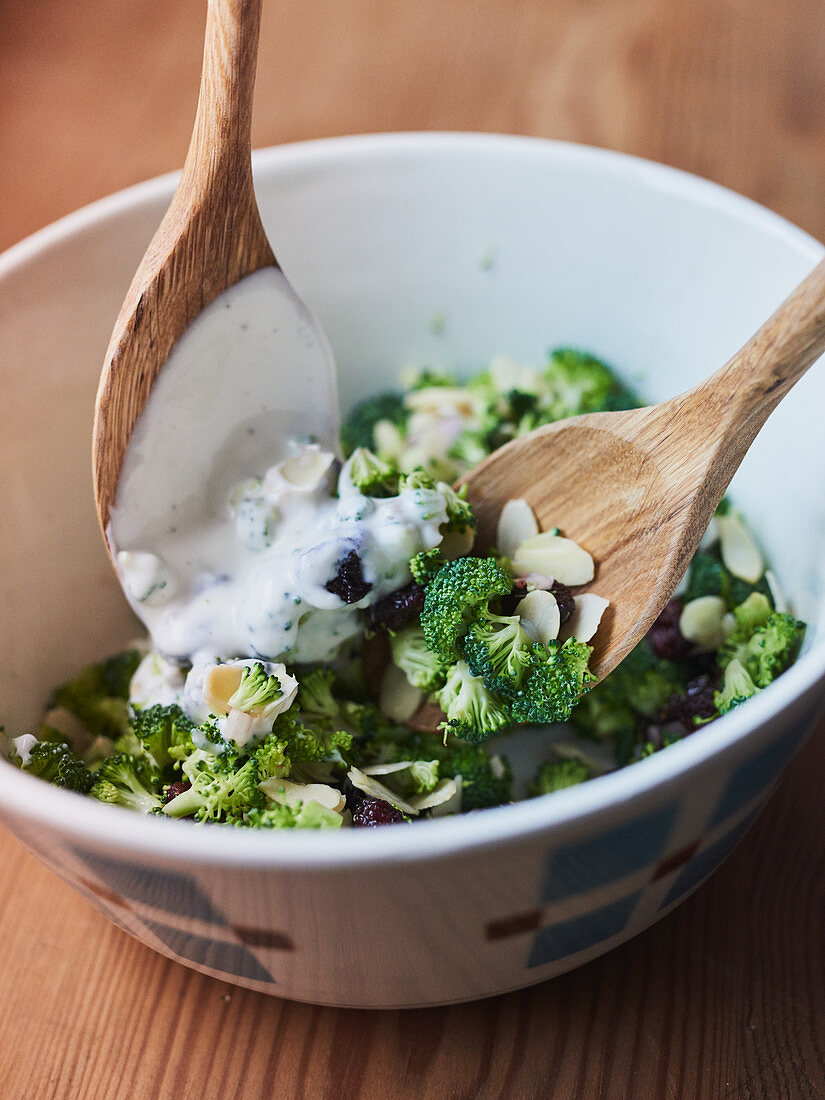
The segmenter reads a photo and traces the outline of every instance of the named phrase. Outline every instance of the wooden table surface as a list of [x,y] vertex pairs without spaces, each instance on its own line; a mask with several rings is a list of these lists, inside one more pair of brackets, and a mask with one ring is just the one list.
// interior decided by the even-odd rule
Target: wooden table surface
[[[662,922],[618,950],[573,973],[529,990],[472,1005],[410,1012],[341,1011],[293,1004],[221,984],[157,956],[106,921],[46,870],[10,834],[0,832],[0,1099],[193,1097],[468,1098],[767,1098],[825,1097],[825,798],[825,728],[803,751],[752,832],[711,882]],[[500,130],[563,138],[615,148],[677,165],[747,193],[825,239],[825,22],[819,0],[386,0],[266,0],[254,134],[257,145],[340,133],[406,129]],[[182,164],[195,105],[205,4],[202,0],[40,0],[4,0],[0,13],[0,249],[85,202]]]

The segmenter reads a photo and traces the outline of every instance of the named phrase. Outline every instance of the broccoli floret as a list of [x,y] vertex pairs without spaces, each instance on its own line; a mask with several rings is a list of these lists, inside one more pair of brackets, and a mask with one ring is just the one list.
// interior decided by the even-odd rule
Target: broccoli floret
[[486,687],[500,697],[511,699],[516,696],[526,674],[533,666],[532,641],[521,625],[518,615],[506,616],[493,614],[483,607],[472,621],[463,643],[464,657],[473,674],[482,678]]
[[[134,735],[141,750],[149,754],[157,766],[162,769],[174,764],[178,764],[194,750],[192,738],[193,724],[179,706],[158,704],[143,710],[136,710],[134,718]],[[119,739],[115,750],[135,752],[135,748],[127,748],[131,739],[128,735]]]
[[266,798],[258,786],[259,779],[254,757],[237,767],[230,755],[218,756],[203,750],[197,750],[183,763],[183,771],[192,786],[162,806],[163,813],[173,817],[193,817],[199,821],[241,822],[245,815],[256,807],[265,807]]
[[447,717],[440,727],[467,741],[477,742],[485,739],[510,724],[509,716],[502,703],[485,687],[481,678],[473,676],[465,661],[459,660],[451,667],[444,685],[438,693],[438,702]]
[[569,411],[560,415],[576,415],[588,412],[625,410],[639,407],[642,403],[636,391],[624,383],[608,365],[590,354],[571,348],[553,350],[545,375],[557,395],[561,392],[565,406]]
[[403,671],[410,684],[427,692],[433,691],[443,685],[446,675],[446,664],[427,647],[423,629],[418,625],[408,627],[390,637],[393,662]]
[[[601,682],[584,695],[572,713],[570,720],[581,733],[599,740],[612,736],[634,741],[637,728],[648,720],[657,717],[674,694],[680,694],[684,691],[686,676],[679,666],[656,656],[644,640]],[[631,752],[632,744],[624,747]]]
[[243,818],[232,823],[241,826],[269,829],[292,828],[296,827],[298,815],[298,808],[284,804],[272,802],[265,806],[256,805],[246,812]]
[[229,707],[245,711],[262,710],[280,698],[284,694],[278,677],[274,675],[268,675],[262,663],[257,662],[250,666],[244,666],[239,686],[228,700]]
[[63,685],[56,690],[49,707],[63,707],[75,716],[93,736],[101,735],[115,738],[129,729],[129,707],[128,702],[129,684],[142,656],[137,650],[129,650],[104,661],[89,666],[74,680]]
[[294,764],[299,762],[330,761],[334,763],[347,762],[351,754],[353,735],[344,729],[328,726],[322,722],[314,722],[311,728],[289,714],[282,714],[276,721],[272,733],[284,742],[284,752]]
[[559,348],[551,353],[545,376],[554,394],[551,409],[553,419],[593,412],[637,408],[640,403],[637,395],[630,387],[626,386],[606,364],[591,355],[572,348]]
[[254,759],[260,782],[273,777],[282,778],[289,774],[292,763],[287,751],[287,743],[276,734],[272,733],[257,744],[252,755]]
[[754,592],[733,611],[737,625],[721,647],[720,658],[724,662],[736,660],[744,667],[755,685],[760,688],[766,687],[792,663],[798,651],[804,633],[805,625],[786,613],[772,612],[770,602],[760,593]]
[[539,770],[534,780],[528,786],[528,793],[534,797],[547,794],[576,785],[590,778],[590,771],[582,761],[577,759],[566,759],[564,760],[546,762]]
[[476,530],[477,522],[467,498],[468,489],[466,485],[461,486],[457,492],[450,485],[443,481],[437,483],[436,488],[445,500],[447,515],[447,521],[442,527],[443,532],[452,532],[463,533]]
[[768,583],[764,576],[754,585],[732,575],[724,565],[719,554],[718,548],[706,551],[699,551],[694,557],[689,567],[684,597],[686,603],[703,596],[714,595],[724,599],[729,609],[733,609],[747,599],[754,592],[762,594],[767,600],[772,600]]
[[425,733],[414,734],[407,730],[403,740],[380,740],[373,747],[380,762],[400,760],[438,760],[440,778],[460,778],[462,785],[462,812],[501,804],[512,800],[512,777],[510,765],[505,757],[491,756],[483,744],[473,744],[449,735],[444,739],[438,735]]
[[391,392],[387,392],[368,399],[355,406],[342,423],[340,432],[343,453],[348,456],[358,447],[374,447],[374,430],[377,423],[382,420],[387,420],[400,429],[404,429],[410,413],[405,406],[403,395]]
[[570,637],[562,646],[556,640],[543,645],[535,642],[532,647],[533,662],[534,666],[509,706],[513,720],[522,724],[544,725],[565,721],[569,718],[574,706],[591,679],[588,669],[588,661],[593,648]]
[[727,713],[735,707],[750,698],[760,690],[754,683],[748,672],[738,659],[733,659],[726,665],[722,688],[714,694],[714,703],[721,715]]
[[409,567],[415,581],[419,584],[426,586],[435,576],[445,564],[443,557],[439,548],[436,548],[419,552],[410,559]]
[[298,707],[300,711],[316,715],[322,715],[334,718],[340,714],[340,705],[333,695],[333,684],[336,676],[333,671],[325,668],[317,668],[302,676],[298,692]]
[[123,806],[142,813],[158,812],[162,806],[161,791],[162,784],[160,770],[144,756],[134,756],[124,753],[117,753],[102,762],[95,776],[95,781],[89,793],[102,801]]
[[348,461],[348,469],[350,481],[364,495],[372,497],[388,497],[397,495],[399,490],[399,474],[397,469],[381,459],[372,451],[365,447],[357,447]]
[[87,794],[94,782],[95,778],[70,746],[65,742],[38,741],[31,747],[26,762],[20,765],[24,771],[42,778],[56,786],[83,794]]
[[414,392],[433,387],[457,387],[459,383],[455,375],[442,371],[437,371],[431,368],[422,368],[406,373],[401,379],[407,384],[408,392]]
[[493,595],[507,595],[512,590],[512,580],[492,558],[460,558],[445,564],[427,587],[421,621],[427,646],[447,663],[459,658],[459,642],[475,609],[488,602]]

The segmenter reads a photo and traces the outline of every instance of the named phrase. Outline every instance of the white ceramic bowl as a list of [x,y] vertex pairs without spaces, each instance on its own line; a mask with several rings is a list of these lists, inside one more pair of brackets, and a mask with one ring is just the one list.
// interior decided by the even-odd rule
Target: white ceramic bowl
[[[789,672],[747,706],[641,764],[543,799],[407,828],[273,835],[147,819],[51,787],[0,762],[0,820],[108,916],[153,948],[211,975],[286,997],[339,1005],[412,1006],[476,998],[546,979],[598,955],[654,922],[701,882],[742,836],[822,707],[825,633],[822,616],[825,441],[825,370],[812,369],[773,416],[738,474],[733,492],[756,526],[799,614],[811,623],[804,654]],[[689,386],[725,360],[823,254],[821,246],[779,217],[721,188],[655,164],[583,147],[509,137],[427,134],[337,139],[262,151],[255,160],[261,210],[283,267],[321,319],[336,351],[345,403],[393,383],[401,367],[420,362],[476,369],[499,352],[538,362],[549,345],[577,344],[607,358],[658,400]],[[175,180],[167,176],[104,200],[38,233],[0,258],[2,532],[0,550],[0,716],[15,734],[34,723],[53,683],[128,641],[136,631],[105,557],[94,516],[89,469],[90,426],[96,380],[112,324],[134,269],[170,198]]]

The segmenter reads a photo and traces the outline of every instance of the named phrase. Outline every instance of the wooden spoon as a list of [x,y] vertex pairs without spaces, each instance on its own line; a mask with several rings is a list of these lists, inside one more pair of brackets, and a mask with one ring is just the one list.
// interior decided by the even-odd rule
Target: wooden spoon
[[[143,259],[125,299],[108,348],[97,395],[93,436],[94,488],[99,519],[105,535],[132,432],[160,372],[179,338],[195,319],[221,293],[263,267],[280,270],[260,219],[254,192],[251,167],[251,117],[262,0],[209,0],[200,93],[194,129],[180,183],[170,206]],[[282,284],[300,308],[301,337],[310,363],[302,363],[306,386],[315,394],[317,403],[334,388],[334,369],[324,336],[287,283]]]
[[[542,427],[500,448],[463,477],[478,520],[477,546],[483,550],[494,542],[498,517],[506,501],[522,497],[532,506],[542,530],[555,526],[590,552],[596,563],[596,576],[588,587],[611,601],[593,640],[592,671],[599,680],[608,674],[644,636],[673,594],[738,466],[769,414],[825,349],[825,260],[792,293],[754,336],[715,374],[687,392],[663,403],[638,410],[588,414]],[[418,729],[435,729],[443,716],[433,704],[424,704],[408,723]]]

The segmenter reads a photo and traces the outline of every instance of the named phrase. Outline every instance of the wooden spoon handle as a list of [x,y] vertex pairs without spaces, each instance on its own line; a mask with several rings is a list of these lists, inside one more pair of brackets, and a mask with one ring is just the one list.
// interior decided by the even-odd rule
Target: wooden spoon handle
[[742,455],[773,410],[825,349],[825,261],[822,261],[795,289],[753,336],[721,369],[688,395],[709,403],[742,437]]
[[184,169],[181,188],[192,187],[202,192],[222,176],[229,185],[251,181],[251,123],[262,0],[208,0],[203,64],[196,119]]

